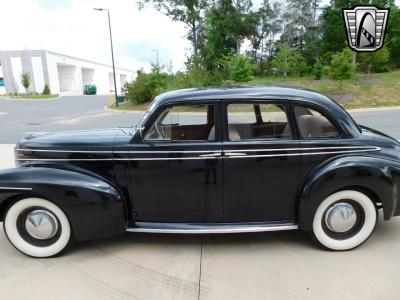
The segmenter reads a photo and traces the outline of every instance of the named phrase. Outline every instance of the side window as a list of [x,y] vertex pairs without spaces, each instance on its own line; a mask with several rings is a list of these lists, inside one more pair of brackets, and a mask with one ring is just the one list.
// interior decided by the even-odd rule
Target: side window
[[314,109],[304,106],[295,106],[295,114],[300,133],[303,138],[334,138],[339,137],[340,133],[339,131],[325,115],[318,111]]
[[292,133],[291,129],[284,106],[279,104],[258,103],[256,104],[246,103],[248,104],[229,104],[227,108],[228,126],[228,133],[230,141],[253,139],[292,139]]
[[166,109],[160,113],[145,135],[144,140],[174,141],[194,141],[215,140],[214,113],[214,105],[177,105]]

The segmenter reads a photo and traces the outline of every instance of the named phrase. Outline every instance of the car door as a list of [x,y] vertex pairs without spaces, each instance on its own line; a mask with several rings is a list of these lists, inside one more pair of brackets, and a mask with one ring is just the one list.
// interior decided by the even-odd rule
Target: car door
[[239,102],[229,102],[224,104],[224,140],[223,144],[224,158],[224,222],[261,222],[294,220],[293,207],[299,183],[299,169],[300,163],[299,142],[296,138],[288,112],[287,106],[284,101],[261,101],[251,100]]
[[151,117],[143,130],[143,137],[140,151],[131,151],[131,183],[133,198],[133,208],[136,213],[136,220],[140,221],[163,222],[185,222],[189,223],[218,222],[222,221],[222,194],[223,190],[222,173],[222,144],[219,132],[220,126],[217,118],[219,110],[217,103],[197,102],[193,104],[172,104],[161,107]]
[[301,175],[302,180],[319,165],[325,161],[335,156],[346,153],[350,153],[356,151],[363,151],[363,146],[354,144],[353,139],[345,138],[345,133],[341,130],[339,125],[329,113],[322,108],[314,104],[298,102],[292,104],[292,109],[299,134],[300,140],[300,145],[302,149],[301,170]]

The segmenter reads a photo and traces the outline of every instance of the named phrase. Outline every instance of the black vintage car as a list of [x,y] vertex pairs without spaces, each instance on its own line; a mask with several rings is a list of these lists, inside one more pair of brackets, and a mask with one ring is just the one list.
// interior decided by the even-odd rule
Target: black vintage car
[[113,236],[127,232],[210,234],[208,233],[235,233],[301,229],[309,232],[320,245],[332,250],[347,250],[359,246],[372,234],[377,222],[377,209],[382,208],[385,221],[400,214],[400,143],[382,133],[357,125],[347,112],[331,99],[313,91],[280,87],[241,87],[243,88],[190,89],[162,94],[153,102],[136,127],[33,135],[23,138],[15,148],[18,168],[0,171],[0,216],[8,239],[21,252],[34,257],[48,257],[58,254],[73,240],[82,241]]

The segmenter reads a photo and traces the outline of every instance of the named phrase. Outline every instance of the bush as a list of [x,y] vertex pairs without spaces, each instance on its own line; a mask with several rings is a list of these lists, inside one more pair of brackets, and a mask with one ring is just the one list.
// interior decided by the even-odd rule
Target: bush
[[47,84],[45,84],[42,94],[45,95],[50,95],[51,93],[49,88]]
[[159,67],[154,66],[150,74],[145,73],[143,70],[138,70],[137,75],[135,80],[129,83],[126,83],[123,88],[123,92],[127,100],[132,102],[138,104],[144,103],[152,100],[167,87],[167,81],[168,75],[160,71]]
[[229,74],[229,78],[235,82],[242,83],[250,81],[254,72],[255,68],[254,64],[250,60],[247,56],[241,55],[236,54],[236,55],[232,54],[224,57],[221,61],[221,63],[225,68]]
[[318,59],[315,64],[314,63],[312,74],[313,72],[314,77],[316,80],[320,80],[322,77],[324,73],[324,67],[322,63],[321,59]]
[[333,54],[330,70],[329,69],[329,74],[330,78],[334,80],[339,81],[339,88],[341,91],[342,85],[342,81],[345,79],[349,79],[353,77],[355,71],[353,67],[352,60],[353,54],[351,50],[346,48],[342,51],[334,55]]
[[360,65],[362,70],[367,72],[368,74],[372,71],[377,72],[384,72],[389,71],[390,55],[390,54],[389,50],[385,47],[375,52],[365,52],[360,54]]

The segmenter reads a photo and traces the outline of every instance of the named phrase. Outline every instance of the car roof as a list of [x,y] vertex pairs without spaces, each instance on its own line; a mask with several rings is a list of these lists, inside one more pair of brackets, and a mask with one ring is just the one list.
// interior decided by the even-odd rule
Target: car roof
[[276,100],[299,101],[317,105],[330,113],[335,120],[352,136],[358,135],[360,131],[357,125],[351,117],[339,104],[329,97],[318,92],[302,88],[294,88],[296,87],[269,85],[271,86],[241,86],[219,87],[182,89],[168,92],[161,94],[155,98],[157,106],[172,103],[182,103],[202,101],[217,100],[223,101],[226,100],[239,102],[244,100],[248,101],[266,99]]
[[322,105],[331,105],[333,104],[338,105],[334,100],[324,95],[314,91],[301,88],[297,88],[285,86],[233,86],[228,87],[195,88],[177,90],[164,93],[160,95],[155,100],[160,104],[168,102],[175,102],[191,100],[191,101],[214,100],[233,100],[238,99],[242,100],[261,99],[298,99],[309,100],[312,102],[316,102]]

